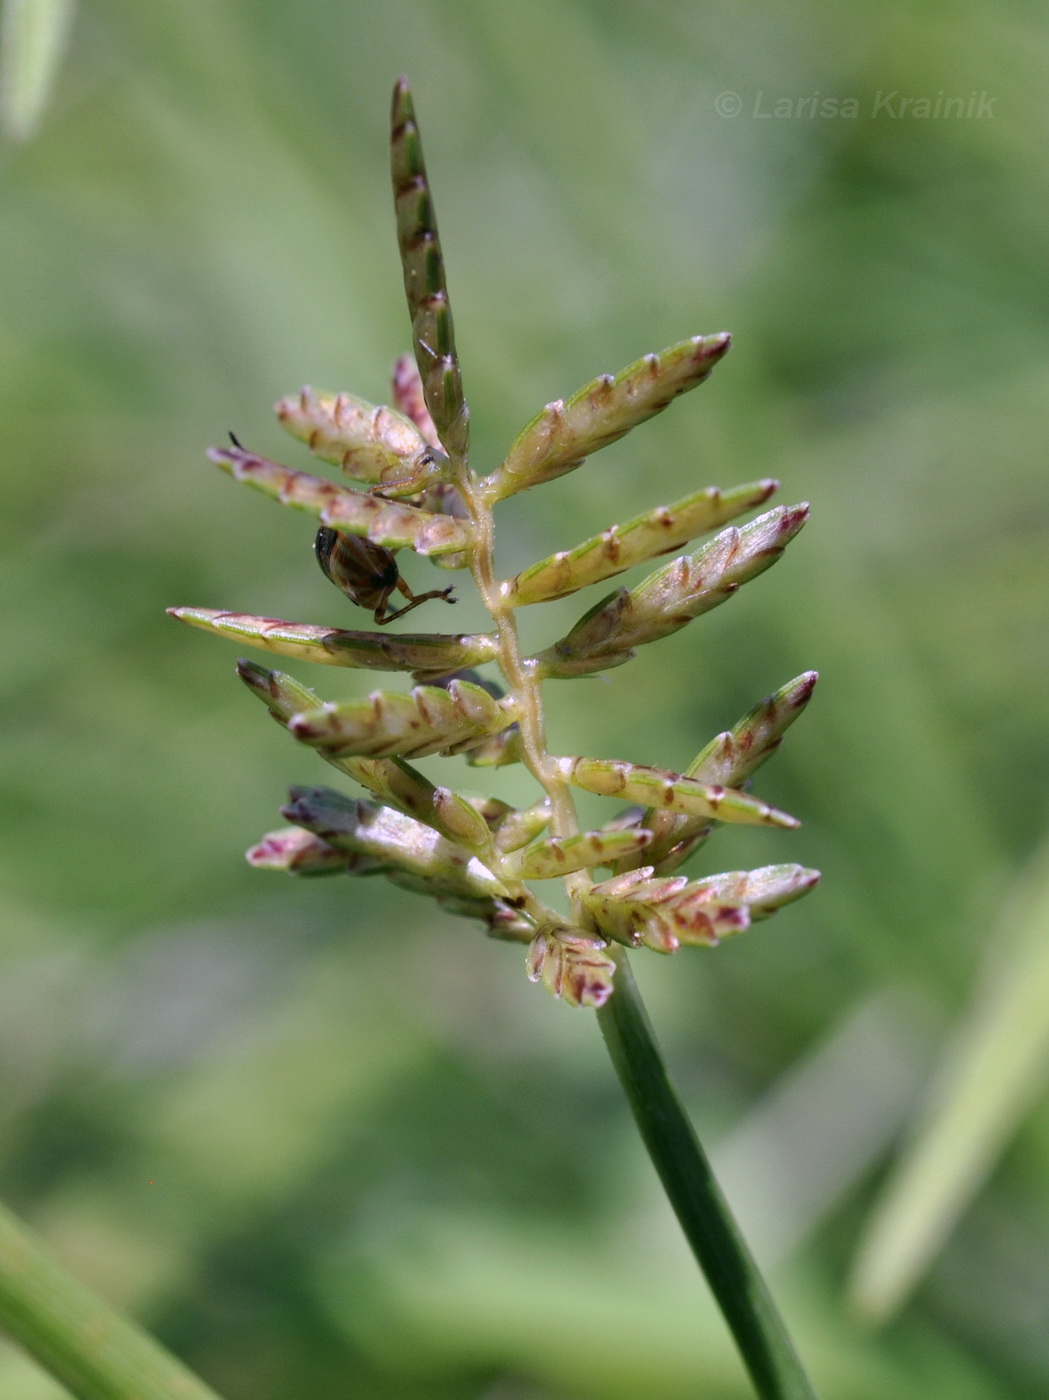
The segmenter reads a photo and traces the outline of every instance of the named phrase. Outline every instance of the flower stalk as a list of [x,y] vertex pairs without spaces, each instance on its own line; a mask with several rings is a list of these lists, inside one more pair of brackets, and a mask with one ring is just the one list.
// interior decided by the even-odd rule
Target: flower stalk
[[746,1246],[669,1075],[635,983],[625,952],[617,952],[616,993],[597,1013],[602,1034],[644,1142],[683,1231],[731,1331],[760,1400],[815,1400],[815,1394],[763,1279]]

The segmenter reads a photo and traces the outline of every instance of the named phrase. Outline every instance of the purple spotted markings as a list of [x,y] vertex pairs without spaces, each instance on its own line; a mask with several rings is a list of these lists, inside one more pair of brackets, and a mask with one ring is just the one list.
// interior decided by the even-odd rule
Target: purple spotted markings
[[605,950],[608,946],[604,939],[561,925],[550,925],[539,929],[529,946],[527,957],[527,972],[531,982],[541,981],[550,993],[572,1006],[586,1006],[596,1009],[604,1005],[612,994],[615,963]]
[[818,882],[819,873],[796,865],[776,865],[748,871],[729,872],[690,882],[687,877],[654,878],[654,867],[646,866],[590,887],[582,898],[601,931],[611,938],[630,947],[647,947],[662,953],[676,953],[683,944],[713,946],[808,892]]

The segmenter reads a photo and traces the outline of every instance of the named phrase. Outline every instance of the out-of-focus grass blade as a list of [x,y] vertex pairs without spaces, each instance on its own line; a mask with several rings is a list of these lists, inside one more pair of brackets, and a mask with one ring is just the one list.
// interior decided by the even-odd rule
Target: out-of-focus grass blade
[[26,140],[35,133],[46,104],[69,35],[74,9],[73,0],[2,0],[0,11],[0,122],[4,135],[13,140]]
[[914,1088],[929,1067],[930,1031],[923,1004],[898,993],[877,992],[847,1011],[843,1019],[793,1060],[714,1148],[711,1160],[745,1236],[764,1268],[770,1269],[812,1235],[886,1153],[914,1113]]
[[882,1320],[897,1310],[924,1272],[987,1175],[1049,1074],[1049,844],[1047,840],[1018,882],[991,940],[996,960],[994,974],[978,996],[943,1055],[938,1080],[940,1087],[919,1123],[912,1141],[892,1174],[858,1252],[851,1285],[853,1303],[870,1320]]

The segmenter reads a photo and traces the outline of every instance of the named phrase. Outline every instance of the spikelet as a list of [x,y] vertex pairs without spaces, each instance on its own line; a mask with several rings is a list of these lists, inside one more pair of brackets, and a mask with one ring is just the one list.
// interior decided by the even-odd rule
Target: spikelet
[[496,701],[481,687],[462,681],[452,681],[447,689],[433,686],[417,686],[409,695],[396,692],[374,691],[364,702],[330,703],[294,715],[287,726],[295,738],[332,756],[419,757],[434,753],[455,754],[509,725],[515,717],[514,701]]
[[772,566],[809,517],[807,504],[793,507],[778,507],[740,529],[730,527],[691,555],[683,555],[647,578],[633,590],[622,589],[595,605],[562,639],[534,659],[544,677],[572,677],[614,667],[631,659],[637,646],[663,638],[730,598],[740,586]]
[[381,870],[380,864],[369,857],[345,852],[300,827],[288,827],[266,834],[258,844],[246,853],[247,861],[257,868],[280,870],[300,876],[310,876],[339,873],[365,874]]
[[682,944],[715,946],[722,938],[745,930],[754,919],[763,918],[809,891],[818,882],[819,874],[796,865],[779,865],[710,876],[690,883],[685,876],[655,879],[650,865],[590,887],[582,897],[602,933],[631,947],[645,946],[662,953],[675,953]]
[[391,396],[394,407],[414,424],[425,443],[439,449],[440,441],[435,424],[426,405],[422,382],[418,367],[411,356],[403,355],[394,360],[391,376]]
[[[331,755],[322,751],[322,757],[388,805],[470,850],[486,850],[492,842],[485,820],[468,801],[448,788],[438,787],[401,759],[381,759]],[[239,677],[266,705],[274,719],[286,729],[296,714],[318,708],[322,703],[317,695],[285,674],[241,660],[237,668]]]
[[327,665],[385,671],[409,671],[420,677],[433,678],[471,668],[495,658],[497,648],[493,634],[400,634],[352,631],[293,623],[277,619],[198,608],[171,608],[169,614],[194,627],[249,644],[269,653]]
[[452,318],[445,281],[443,259],[411,94],[404,78],[395,87],[392,107],[391,170],[405,290],[411,317],[414,346],[425,402],[441,443],[449,454],[465,459],[469,437],[469,413],[463,395],[460,369],[455,347]]
[[[777,749],[787,728],[798,718],[811,698],[818,678],[817,672],[808,672],[791,681],[757,705],[730,730],[715,736],[686,769],[685,775],[701,782],[722,784],[738,789]],[[640,863],[653,864],[659,874],[668,874],[692,854],[713,832],[718,821],[694,815],[684,816],[652,808],[637,814],[636,824],[653,830],[654,840],[641,857],[627,856],[617,864],[617,870],[629,869]]]
[[362,536],[388,549],[410,548],[424,556],[464,550],[474,535],[468,523],[446,515],[433,514],[413,506],[340,487],[324,479],[285,467],[237,447],[209,449],[208,457],[237,480],[248,484],[281,503],[317,514],[321,523],[344,533]]
[[528,846],[514,853],[513,858],[507,861],[504,868],[511,877],[522,879],[549,879],[600,866],[610,866],[623,857],[643,850],[652,842],[652,832],[635,827],[625,831],[590,831],[563,838],[551,837]]
[[563,999],[569,1006],[588,1006],[596,1009],[603,1005],[612,994],[615,963],[603,950],[607,947],[605,940],[577,929],[554,923],[543,926],[535,935],[529,947],[526,964],[529,980],[542,982],[552,995]]
[[450,465],[446,456],[427,442],[411,419],[386,406],[374,406],[347,393],[334,395],[304,387],[299,393],[280,400],[273,408],[282,426],[322,460],[341,467],[348,477],[379,486],[385,496],[408,496],[449,478]]
[[656,810],[720,821],[791,827],[799,826],[797,819],[745,793],[664,770],[622,761],[575,757],[564,757],[554,760],[557,769],[569,783],[598,795],[621,797],[631,802],[644,802]]
[[602,375],[565,400],[549,403],[519,434],[502,465],[482,483],[487,499],[492,503],[521,490],[553,479],[576,468],[592,453],[624,436],[635,426],[663,410],[675,397],[705,380],[731,344],[727,332],[711,336],[695,336],[656,354],[650,354],[615,375]]
[[724,492],[712,486],[676,502],[647,512],[620,526],[615,525],[568,551],[563,551],[537,563],[500,585],[502,598],[515,607],[556,599],[613,576],[655,556],[672,551],[696,536],[717,528],[736,517],[764,503],[779,485],[770,479]]
[[350,799],[331,789],[294,787],[289,792],[289,801],[281,811],[287,820],[317,836],[338,849],[370,858],[380,864],[422,878],[441,889],[468,897],[501,897],[509,893],[504,886],[476,857],[467,856],[459,846],[443,838],[428,827],[385,806],[362,799]]
[[507,854],[518,850],[530,842],[549,826],[552,815],[550,797],[544,797],[528,808],[517,809],[507,804],[499,804],[502,809],[496,820],[491,823],[495,845],[498,850]]

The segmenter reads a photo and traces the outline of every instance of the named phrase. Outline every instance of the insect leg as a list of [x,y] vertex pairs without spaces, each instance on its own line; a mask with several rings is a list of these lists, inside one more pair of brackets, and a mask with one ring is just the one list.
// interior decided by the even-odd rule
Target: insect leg
[[[424,602],[437,598],[453,604],[457,601],[453,595],[453,587],[437,590],[432,590],[422,594],[414,594],[404,579],[399,576],[396,585],[397,589],[409,599],[408,603],[403,607],[390,614],[385,613],[388,597],[384,597],[379,607],[375,610],[374,621],[381,625],[405,615]],[[381,611],[384,615],[380,616]]]

